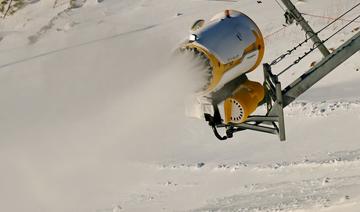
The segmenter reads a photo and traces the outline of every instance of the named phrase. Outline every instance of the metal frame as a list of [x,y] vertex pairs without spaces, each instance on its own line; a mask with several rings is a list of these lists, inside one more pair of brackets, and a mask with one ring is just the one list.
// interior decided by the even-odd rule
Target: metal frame
[[[228,138],[232,138],[234,133],[245,130],[252,130],[260,132],[278,135],[281,141],[285,141],[285,128],[283,108],[282,93],[281,84],[278,80],[277,76],[273,75],[270,68],[269,64],[264,64],[264,78],[265,96],[264,101],[259,104],[266,104],[267,111],[266,115],[259,115],[249,116],[245,122],[240,124],[223,124],[220,113],[217,104],[213,104],[214,111],[214,115],[212,116],[209,114],[205,114],[205,119],[209,124],[212,128],[216,137],[221,140],[225,140]],[[224,128],[226,135],[222,137],[219,132],[218,133],[218,128]]]
[[[224,99],[224,95],[219,93],[214,96],[220,96],[223,98],[217,98],[213,105],[214,109],[214,115],[205,114],[205,119],[213,129],[215,136],[221,140],[225,140],[232,137],[235,132],[246,130],[253,130],[255,131],[279,135],[280,141],[285,141],[285,125],[283,108],[287,106],[307,90],[345,61],[360,50],[360,31],[330,54],[329,51],[322,42],[290,0],[282,0],[282,1],[290,13],[294,16],[296,21],[311,38],[315,44],[320,44],[318,47],[324,58],[283,90],[277,76],[272,73],[271,66],[268,64],[263,64],[264,76],[265,98],[260,104],[266,104],[267,111],[265,115],[249,116],[245,122],[240,124],[223,124],[220,113],[217,105]],[[235,87],[240,84],[242,80],[246,79],[245,74],[243,76],[228,85],[225,90],[227,90],[226,94],[229,94],[229,88]],[[218,128],[224,128],[227,136],[221,136],[218,131]]]
[[313,67],[306,72],[297,79],[283,90],[284,107],[288,105],[293,101],[299,96],[306,91],[324,77],[349,58],[360,50],[360,32],[354,35],[354,36],[344,43],[333,52],[324,58]]

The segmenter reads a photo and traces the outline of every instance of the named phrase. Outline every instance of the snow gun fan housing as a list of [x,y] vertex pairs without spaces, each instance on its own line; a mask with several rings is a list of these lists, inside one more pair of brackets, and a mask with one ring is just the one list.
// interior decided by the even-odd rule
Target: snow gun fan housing
[[227,10],[216,15],[207,23],[203,20],[198,20],[193,24],[191,33],[188,41],[180,49],[193,52],[198,56],[203,59],[210,74],[208,83],[201,92],[201,96],[211,97],[211,95],[221,89],[227,84],[243,75],[245,79],[232,93],[232,95],[227,97],[224,104],[225,123],[239,123],[244,122],[249,115],[255,110],[264,97],[264,88],[260,83],[250,81],[246,78],[245,74],[254,70],[260,63],[264,54],[264,39],[257,25],[247,16],[240,12],[232,10]]

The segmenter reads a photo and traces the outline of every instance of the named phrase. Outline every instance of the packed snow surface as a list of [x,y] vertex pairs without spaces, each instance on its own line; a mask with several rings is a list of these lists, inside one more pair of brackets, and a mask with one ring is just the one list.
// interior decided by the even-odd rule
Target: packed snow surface
[[[209,20],[213,15],[226,9],[235,9],[247,14],[258,24],[264,35],[266,43],[266,53],[263,62],[269,62],[304,39],[304,33],[296,24],[284,27],[283,10],[272,0],[257,1],[253,0],[224,1],[208,0],[97,0],[78,1],[76,8],[69,8],[67,1],[42,0],[29,2],[24,8],[0,21],[0,200],[0,211],[29,212],[47,211],[58,212],[184,211],[360,211],[360,54],[356,54],[313,87],[285,110],[287,142],[280,142],[276,136],[247,131],[236,134],[234,138],[220,143],[203,120],[191,119],[184,116],[184,100],[201,85],[203,77],[195,59],[179,59],[174,53],[179,44],[187,38],[190,26],[199,18]],[[300,0],[294,2],[316,31],[360,1],[357,0]],[[313,63],[321,60],[320,52],[316,52],[281,77],[284,86],[308,70]],[[330,40],[325,46],[334,49],[358,32],[360,24],[358,20]],[[358,7],[319,35],[324,39],[360,13]],[[307,43],[274,68],[274,72],[279,72],[311,47],[312,43]],[[262,71],[260,67],[249,75],[252,80],[262,81]]]

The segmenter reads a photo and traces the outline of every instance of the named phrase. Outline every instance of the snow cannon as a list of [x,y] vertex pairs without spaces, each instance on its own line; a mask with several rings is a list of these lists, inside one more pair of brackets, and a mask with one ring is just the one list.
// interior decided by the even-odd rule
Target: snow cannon
[[[284,69],[273,72],[273,66],[280,62],[289,54],[289,50],[271,61],[262,64],[264,78],[261,83],[250,81],[247,75],[259,65],[264,55],[264,39],[259,29],[253,21],[243,13],[232,10],[227,10],[214,16],[210,21],[199,20],[194,23],[191,29],[190,37],[181,45],[180,52],[189,51],[194,53],[200,60],[191,60],[192,64],[202,66],[196,69],[202,77],[204,73],[202,64],[198,62],[204,60],[206,69],[210,76],[208,82],[201,80],[201,84],[206,84],[205,88],[191,97],[194,115],[200,114],[210,126],[216,138],[222,141],[232,137],[235,133],[249,130],[278,135],[281,141],[286,141],[285,130],[284,109],[301,95],[360,50],[360,32],[355,34],[331,53],[324,43],[332,36],[325,39],[319,38],[312,28],[297,9],[291,0],[282,0],[283,5],[287,8],[285,15],[286,19],[297,17],[293,20],[286,20],[289,25],[294,20],[299,24],[306,35],[311,35],[311,39],[317,48],[311,48],[301,57]],[[279,76],[308,55],[316,49],[319,50],[323,57],[315,66],[307,70],[300,76],[287,83],[287,87],[283,88]],[[266,105],[261,111],[256,109],[261,105]],[[304,41],[290,49],[295,49]],[[223,110],[219,110],[219,106],[223,106]],[[352,9],[339,16],[341,17]],[[199,75],[193,79],[199,79]]]
[[243,123],[247,118],[262,102],[265,92],[262,84],[248,80],[246,74],[256,69],[261,62],[265,49],[263,36],[259,28],[249,17],[242,13],[234,10],[227,10],[216,15],[207,23],[203,20],[198,20],[192,25],[189,39],[179,48],[184,51],[191,52],[197,57],[203,60],[205,69],[209,74],[208,80],[202,91],[198,93],[197,103],[201,103],[195,113],[191,113],[189,116],[200,118],[202,114],[211,113],[214,106],[224,102],[224,107],[225,123]]
[[255,111],[261,101],[264,99],[265,93],[264,87],[260,83],[248,80],[247,80],[241,84],[233,94],[233,95],[227,98],[224,103],[225,124],[234,123],[241,123],[245,121],[251,113]]
[[192,52],[204,60],[204,64],[206,64],[210,76],[207,84],[204,88],[204,92],[209,93],[219,90],[227,83],[238,77],[254,70],[260,63],[264,54],[264,40],[262,34],[256,24],[249,17],[242,13],[234,10],[227,10],[216,15],[207,23],[203,20],[196,21],[191,28],[191,33],[187,42],[186,41],[180,49]]

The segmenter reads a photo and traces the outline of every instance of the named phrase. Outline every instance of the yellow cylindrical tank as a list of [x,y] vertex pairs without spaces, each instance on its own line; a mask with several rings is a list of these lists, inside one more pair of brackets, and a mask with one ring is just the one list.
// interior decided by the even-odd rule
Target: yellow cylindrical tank
[[248,80],[247,80],[239,86],[237,90],[234,91],[233,95],[225,100],[224,104],[225,122],[226,124],[231,123],[241,123],[245,121],[251,113],[255,111],[259,103],[263,100],[265,93],[264,87],[260,83]]

